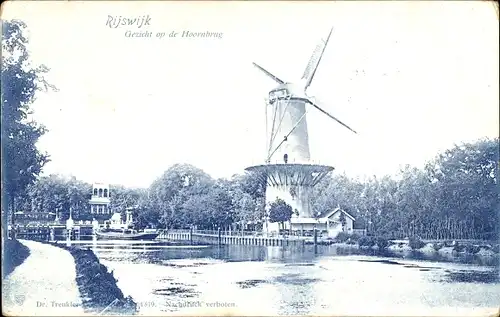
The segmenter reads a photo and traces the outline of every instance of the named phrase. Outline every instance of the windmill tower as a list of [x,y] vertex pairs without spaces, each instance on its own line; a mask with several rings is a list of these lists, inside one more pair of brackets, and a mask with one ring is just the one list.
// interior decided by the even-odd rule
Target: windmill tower
[[[247,171],[255,173],[261,180],[266,182],[266,204],[279,198],[291,205],[294,211],[298,211],[298,218],[314,218],[310,202],[310,194],[313,187],[335,168],[329,166],[311,163],[306,116],[308,109],[315,108],[324,114],[355,133],[351,128],[321,108],[317,100],[308,96],[306,92],[312,81],[327,45],[333,29],[331,29],[326,40],[322,40],[316,47],[307,65],[301,80],[297,83],[286,82],[255,63],[253,65],[279,85],[270,91],[266,103],[267,151],[265,164],[248,167]],[[277,230],[277,224],[271,231]]]

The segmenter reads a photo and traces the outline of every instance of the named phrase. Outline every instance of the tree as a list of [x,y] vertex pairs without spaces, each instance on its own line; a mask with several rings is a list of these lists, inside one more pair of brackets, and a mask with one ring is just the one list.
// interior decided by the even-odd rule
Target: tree
[[66,219],[66,214],[69,218],[69,210],[71,207],[73,211],[72,215],[73,219],[81,219],[84,214],[88,214],[90,211],[90,206],[89,201],[91,197],[92,185],[78,180],[73,176],[66,180],[68,200],[67,198],[67,206],[63,208],[64,213],[62,215],[62,220]]
[[235,175],[229,180],[218,180],[219,185],[229,194],[234,210],[235,221],[240,224],[240,229],[244,230],[245,225],[249,222],[255,223],[261,219],[262,214],[259,209],[260,207],[260,193],[256,193],[261,189],[257,189],[254,187],[248,185],[252,183],[249,173],[242,175]]
[[183,206],[191,196],[202,195],[206,195],[213,189],[214,181],[210,176],[200,169],[188,164],[176,164],[169,168],[163,175],[153,182],[149,189],[150,203],[152,208],[158,211],[161,224],[165,227],[172,228],[188,227],[194,223],[188,218]]
[[78,180],[74,177],[67,178],[59,175],[50,175],[39,179],[34,183],[28,186],[27,191],[28,201],[27,206],[33,213],[54,213],[58,212],[61,220],[65,220],[69,218],[69,211],[71,207],[73,211],[72,217],[75,219],[81,219],[90,213],[90,208],[89,201],[91,193],[91,185],[87,183]]
[[149,227],[155,228],[159,226],[160,222],[160,216],[159,211],[151,207],[149,200],[145,197],[141,197],[138,202],[136,208],[132,211],[133,222],[133,226],[137,229],[143,229]]
[[254,199],[248,193],[238,192],[236,197],[238,198],[236,199],[233,198],[233,204],[237,218],[241,225],[241,230],[244,230],[246,224],[250,222],[255,224],[259,219],[259,215],[257,211],[257,205]]
[[249,222],[252,222],[256,225],[261,225],[266,215],[266,200],[265,195],[266,187],[265,178],[257,172],[250,173],[240,174],[235,175],[230,179],[228,189],[233,200],[238,220],[241,224]]
[[346,221],[347,223],[346,217],[344,213],[345,212],[340,211],[339,220],[342,226],[342,231],[345,231]]
[[110,200],[110,207],[113,212],[117,212],[121,213],[122,220],[126,220],[126,209],[130,207],[137,207],[140,199],[147,196],[147,190],[142,188],[127,188],[121,185],[111,185],[110,188],[110,194],[113,196]]
[[32,113],[30,106],[35,100],[36,92],[42,90],[55,89],[55,87],[47,83],[43,76],[49,69],[44,66],[35,66],[31,65],[27,48],[28,40],[25,34],[26,25],[21,21],[17,20],[2,21],[2,58],[1,86],[2,110],[1,134],[2,152],[2,184],[4,219],[3,223],[4,229],[4,238],[7,238],[7,228],[8,224],[7,215],[9,211],[14,222],[15,200],[28,186],[34,182],[44,166],[49,160],[48,155],[39,151],[36,146],[37,141],[47,130],[29,118]]
[[237,219],[233,202],[229,192],[228,193],[227,187],[223,186],[219,181],[213,187],[209,194],[211,201],[212,210],[211,208],[213,223],[218,227],[226,229],[233,223],[237,220]]
[[466,237],[488,239],[498,239],[498,223],[497,212],[499,197],[497,188],[498,184],[499,138],[492,140],[486,139],[475,142],[458,145],[437,156],[428,169],[428,173],[432,178],[435,195],[435,203],[441,205],[439,215],[442,220],[440,223],[441,227],[435,230],[443,230],[454,237]]
[[292,207],[283,200],[279,198],[276,198],[276,200],[270,204],[269,211],[269,221],[273,223],[277,222],[280,223],[282,229],[284,227],[284,223],[290,220],[293,213],[293,211]]

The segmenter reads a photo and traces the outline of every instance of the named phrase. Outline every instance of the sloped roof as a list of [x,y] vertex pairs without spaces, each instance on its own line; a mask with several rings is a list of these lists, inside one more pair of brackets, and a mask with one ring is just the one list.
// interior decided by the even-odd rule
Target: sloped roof
[[336,207],[335,209],[325,212],[319,216],[321,217],[319,218],[328,218],[334,214],[339,211],[342,212],[348,217],[354,221],[355,221],[355,218],[347,212],[339,207]]

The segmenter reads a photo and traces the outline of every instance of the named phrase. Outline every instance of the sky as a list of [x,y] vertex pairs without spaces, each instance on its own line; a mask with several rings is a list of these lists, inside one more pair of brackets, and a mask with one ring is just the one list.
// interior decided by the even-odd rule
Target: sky
[[[229,177],[266,160],[265,98],[276,84],[251,65],[256,62],[286,81],[298,81],[316,44],[333,26],[333,32],[308,94],[318,98],[326,110],[360,133],[352,133],[315,109],[307,112],[312,161],[336,167],[334,173],[345,173],[354,177],[393,174],[406,164],[419,167],[442,151],[458,143],[499,136],[499,40],[498,14],[490,1],[419,1],[257,2],[195,2],[13,1],[3,5],[2,19],[22,19],[27,25],[33,64],[43,64],[51,69],[46,79],[59,88],[58,92],[39,93],[33,105],[35,119],[50,130],[39,142],[39,148],[52,156],[43,173],[71,174],[82,180],[145,187],[175,163],[191,163],[214,177]],[[109,27],[106,23],[109,16],[130,18],[148,16],[150,25]],[[172,32],[221,32],[222,38],[195,38],[167,37]],[[151,37],[126,37],[126,31],[150,31]],[[165,36],[159,39],[155,34],[163,32]]]

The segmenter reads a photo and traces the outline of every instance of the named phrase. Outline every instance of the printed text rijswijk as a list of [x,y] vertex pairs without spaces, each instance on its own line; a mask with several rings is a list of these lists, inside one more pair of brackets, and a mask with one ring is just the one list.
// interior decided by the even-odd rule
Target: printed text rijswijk
[[149,26],[151,21],[149,14],[147,15],[140,16],[129,18],[131,17],[113,16],[108,15],[106,23],[106,25],[110,27],[111,28],[117,28],[120,26],[137,26],[137,28],[141,28],[143,26]]

